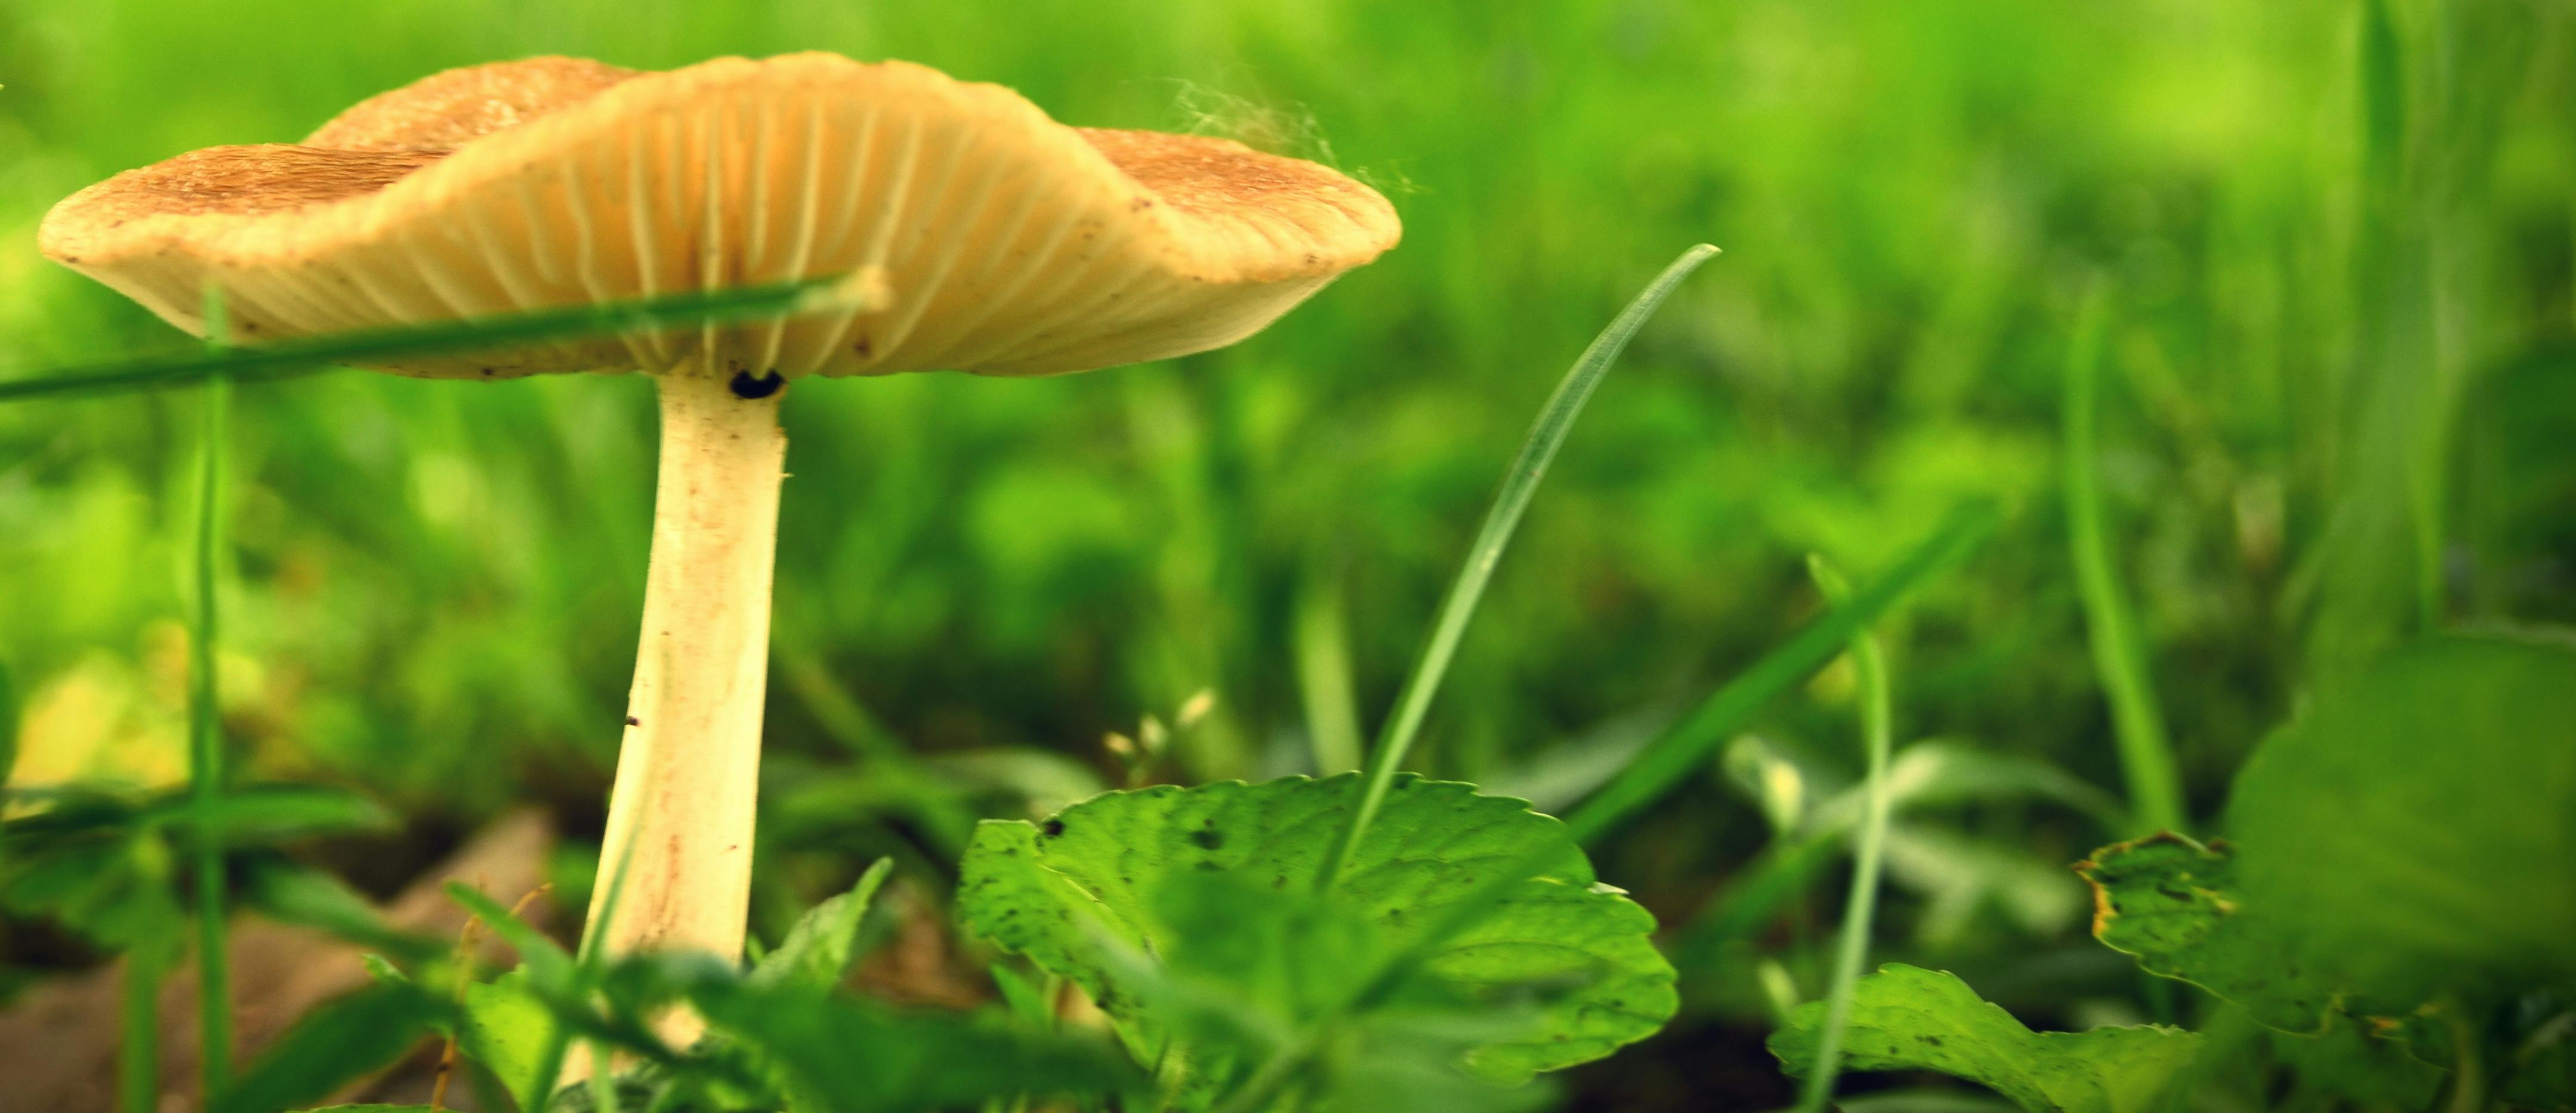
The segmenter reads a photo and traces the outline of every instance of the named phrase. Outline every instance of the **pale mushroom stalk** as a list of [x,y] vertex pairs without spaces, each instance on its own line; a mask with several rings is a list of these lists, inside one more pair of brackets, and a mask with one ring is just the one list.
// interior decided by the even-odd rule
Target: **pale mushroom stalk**
[[691,370],[656,376],[661,418],[660,457],[642,628],[598,874],[587,922],[608,954],[686,948],[730,957],[742,952],[750,883],[777,517],[786,439],[776,420],[783,389],[779,379],[723,378]]
[[[413,375],[478,380],[620,368],[656,373],[662,404],[662,447],[644,622],[589,931],[606,954],[688,947],[738,961],[745,934],[774,543],[785,443],[775,417],[788,382],[942,369],[1003,376],[1060,374],[1184,355],[1234,344],[1396,243],[1401,225],[1383,196],[1329,168],[1208,137],[1066,127],[1005,87],[957,81],[920,65],[803,54],[756,61],[730,57],[659,74],[543,57],[449,71],[354,105],[299,143],[211,147],[118,175],[57,204],[38,233],[47,255],[113,286],[180,327],[203,334],[202,291],[219,286],[244,343],[840,274],[872,291],[844,310],[776,322],[389,358],[388,368]],[[685,1042],[693,1021],[669,1021],[665,1034]]]

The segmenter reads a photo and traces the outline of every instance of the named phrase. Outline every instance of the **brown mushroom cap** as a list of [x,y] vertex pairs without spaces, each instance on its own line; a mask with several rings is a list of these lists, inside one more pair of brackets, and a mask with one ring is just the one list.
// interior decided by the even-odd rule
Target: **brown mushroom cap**
[[1380,194],[1325,167],[1206,137],[1064,127],[1005,87],[957,81],[923,66],[808,53],[755,61],[728,57],[664,73],[639,73],[580,59],[544,58],[449,71],[357,104],[301,143],[207,148],[113,177],[56,205],[39,231],[45,253],[123,292],[181,328],[202,333],[203,290],[220,287],[237,337],[250,341],[599,303],[881,268],[888,296],[867,310],[391,362],[403,373],[456,377],[625,369],[841,375],[943,369],[1017,375],[1066,372],[1209,350],[1253,333],[1345,270],[1367,263],[1396,242],[1400,223]]

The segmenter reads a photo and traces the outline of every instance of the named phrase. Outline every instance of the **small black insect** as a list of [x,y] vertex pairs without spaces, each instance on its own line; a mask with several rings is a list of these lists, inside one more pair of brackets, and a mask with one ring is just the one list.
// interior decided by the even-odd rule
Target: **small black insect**
[[729,384],[730,391],[740,398],[748,400],[765,398],[777,393],[786,384],[783,376],[775,369],[771,369],[755,379],[747,370],[736,372]]

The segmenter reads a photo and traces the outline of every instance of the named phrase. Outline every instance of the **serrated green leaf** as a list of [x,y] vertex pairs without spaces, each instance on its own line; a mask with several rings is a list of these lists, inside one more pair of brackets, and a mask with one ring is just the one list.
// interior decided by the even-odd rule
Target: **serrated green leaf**
[[2393,1013],[2449,993],[2472,1007],[2546,986],[2576,986],[2576,884],[2576,810],[2576,718],[2566,711],[2576,684],[2576,649],[2537,639],[2489,635],[2440,637],[2390,654],[2375,666],[2319,693],[2300,719],[2261,746],[2238,775],[2228,814],[2245,904],[2280,922],[2299,965],[2371,1002],[2366,1010]]
[[[2156,1108],[2158,1098],[2198,1051],[2200,1039],[2195,1033],[2158,1026],[2101,1028],[2081,1033],[2034,1033],[1999,1007],[1987,1002],[1952,974],[1891,963],[1855,984],[1844,1051],[1846,1065],[1853,1070],[1933,1070],[1985,1085],[2034,1113],[2135,1113]],[[1803,1074],[1812,1063],[1826,1004],[1820,1001],[1798,1006],[1768,1044],[1792,1074]]]
[[487,1070],[523,1109],[536,1109],[555,1080],[548,1075],[548,1061],[559,1038],[559,1027],[549,1007],[529,990],[525,973],[515,970],[491,982],[468,985],[463,1003],[464,1013],[458,1034],[461,1052]]
[[[1482,919],[1435,949],[1425,964],[1429,974],[1465,989],[1493,995],[1550,981],[1573,987],[1545,1004],[1537,1033],[1477,1048],[1469,1062],[1483,1074],[1508,1080],[1597,1058],[1658,1029],[1676,1007],[1672,970],[1652,944],[1653,917],[1615,890],[1597,885],[1589,864],[1556,820],[1529,812],[1522,801],[1477,795],[1468,785],[1407,777],[1397,780],[1379,817],[1329,895],[1348,904],[1394,948],[1486,880],[1485,872],[1533,859],[1540,868]],[[1318,873],[1362,787],[1356,774],[1316,781],[1304,778],[1111,793],[1067,809],[1042,824],[991,820],[981,826],[964,862],[958,910],[970,931],[1079,984],[1123,1024],[1140,1022],[1131,979],[1121,977],[1106,948],[1167,955],[1175,946],[1155,909],[1155,892],[1176,876],[1223,873],[1256,890],[1307,886]]]
[[880,859],[863,874],[850,891],[818,903],[796,922],[778,947],[760,958],[748,976],[754,984],[768,986],[801,986],[820,990],[837,986],[846,975],[855,950],[860,925],[892,867],[892,859]]
[[379,983],[310,1011],[264,1052],[210,1106],[212,1113],[272,1113],[321,1099],[345,1085],[391,1064],[418,1043],[445,1011],[440,1002],[414,987]]
[[2094,935],[2105,945],[2138,958],[2141,967],[2154,974],[2192,983],[2243,1007],[2260,1023],[2293,1034],[2315,1034],[2325,1029],[2341,998],[2340,991],[2295,960],[2276,929],[2267,928],[2259,912],[2246,909],[2239,886],[2233,849],[2223,842],[2204,846],[2180,835],[2167,833],[2104,847],[2074,868],[2094,888]]
[[1171,944],[1152,961],[1132,952],[1113,952],[1114,969],[1142,1012],[1171,1037],[1148,1051],[1171,1109],[1247,1108],[1256,1077],[1284,1062],[1299,1064],[1300,1108],[1346,1111],[1439,1109],[1447,1113],[1493,1113],[1548,1104],[1546,1088],[1519,1084],[1527,1075],[1495,1080],[1456,1067],[1479,1050],[1544,1033],[1543,1005],[1581,986],[1579,981],[1478,992],[1432,977],[1394,952],[1397,940],[1364,918],[1359,907],[1304,886],[1273,887],[1229,873],[1193,871],[1169,878],[1151,891],[1158,936]]

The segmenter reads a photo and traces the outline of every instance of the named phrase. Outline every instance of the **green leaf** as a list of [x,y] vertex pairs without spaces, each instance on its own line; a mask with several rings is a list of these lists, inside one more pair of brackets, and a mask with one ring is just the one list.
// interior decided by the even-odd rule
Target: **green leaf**
[[1273,886],[1223,871],[1192,871],[1167,880],[1150,892],[1158,937],[1171,941],[1154,962],[1134,951],[1112,951],[1113,972],[1165,1040],[1148,1052],[1173,1108],[1268,1108],[1257,1091],[1284,1070],[1304,1097],[1295,1107],[1342,1111],[1438,1109],[1446,1113],[1487,1113],[1549,1105],[1547,1087],[1522,1085],[1527,1075],[1496,1080],[1457,1067],[1485,1047],[1529,1038],[1545,1030],[1544,1006],[1582,983],[1536,983],[1516,992],[1479,992],[1428,975],[1415,953],[1395,951],[1397,940],[1369,920],[1359,906],[1300,885]]
[[2294,959],[2276,930],[2267,929],[2259,912],[2248,912],[2238,885],[2234,849],[2223,842],[2204,846],[2185,837],[2167,833],[2105,847],[2074,868],[2094,888],[2094,934],[2104,945],[2139,958],[2141,968],[2160,976],[2190,982],[2243,1007],[2260,1023],[2294,1034],[2323,1032],[2340,1001],[2340,991]]
[[105,948],[118,951],[148,950],[165,962],[176,960],[186,920],[172,882],[177,865],[171,846],[154,832],[105,827],[84,829],[70,836],[12,842],[8,858],[0,866],[0,908],[25,916],[50,918]]
[[892,859],[878,859],[849,891],[820,902],[800,918],[777,948],[763,956],[748,975],[753,984],[769,986],[800,986],[821,990],[838,986],[845,976],[856,947],[858,931],[875,895],[891,871]]
[[[1328,897],[1348,903],[1391,953],[1502,867],[1533,860],[1537,874],[1513,887],[1484,917],[1430,951],[1426,972],[1465,991],[1503,999],[1545,982],[1562,990],[1543,1006],[1536,1032],[1479,1047],[1467,1058],[1480,1073],[1507,1081],[1601,1057],[1658,1029],[1676,1007],[1672,969],[1652,944],[1653,917],[1614,889],[1597,885],[1589,864],[1557,820],[1529,812],[1521,801],[1477,795],[1469,785],[1403,776],[1393,783],[1384,808]],[[1358,775],[1113,792],[1067,809],[1042,824],[990,820],[980,826],[963,866],[958,911],[970,931],[1080,985],[1135,1035],[1142,1020],[1133,982],[1113,959],[1119,949],[1161,956],[1178,947],[1154,902],[1174,879],[1205,873],[1227,874],[1249,889],[1287,890],[1315,878],[1362,786]]]
[[2472,1007],[2541,987],[2576,985],[2576,884],[2576,810],[2576,717],[2568,713],[2569,693],[2576,692],[2576,652],[2566,642],[2490,635],[2441,637],[2391,653],[2373,667],[2317,694],[2303,716],[2261,746],[2238,775],[2229,813],[2245,905],[2278,923],[2301,966],[2371,1002],[2370,1011],[2396,1012],[2451,993]]
[[321,835],[390,830],[397,822],[393,814],[375,801],[343,790],[303,785],[254,785],[226,789],[221,796],[203,802],[179,798],[145,812],[144,819],[182,829],[203,828],[228,847],[263,846]]
[[1095,1042],[1064,1036],[1019,1032],[973,1019],[933,1014],[901,1014],[861,1000],[807,990],[759,986],[738,979],[708,977],[696,981],[689,996],[707,1021],[742,1046],[757,1051],[785,1080],[793,1108],[821,1113],[900,1113],[953,1108],[1020,1095],[1095,1095],[1132,1090],[1142,1081],[1112,1050]]
[[457,1036],[464,1055],[490,1072],[522,1109],[536,1109],[553,1084],[548,1062],[559,1039],[559,1027],[550,1009],[529,989],[525,972],[513,971],[490,982],[468,985],[463,1003],[464,1012]]
[[399,930],[388,923],[371,903],[333,874],[272,854],[258,854],[240,862],[236,871],[240,896],[245,906],[271,919],[316,928],[359,945],[386,951],[417,962],[443,951],[444,941]]
[[[1984,1001],[1952,974],[1890,963],[1855,985],[1845,1052],[1847,1067],[1858,1070],[1933,1070],[1986,1085],[2032,1113],[2134,1113],[2155,1108],[2161,1094],[2199,1050],[2197,1034],[2161,1026],[2111,1027],[2080,1033],[2034,1033],[1999,1007]],[[1768,1044],[1792,1074],[1804,1074],[1813,1061],[1825,1009],[1821,1001],[1798,1006]]]
[[444,1011],[440,1002],[414,987],[379,983],[306,1013],[211,1104],[211,1113],[270,1113],[322,1099],[345,1085],[393,1063],[417,1044]]
[[559,992],[568,990],[573,983],[576,971],[575,960],[562,947],[485,894],[458,881],[449,881],[445,887],[446,893],[516,950],[533,987]]

